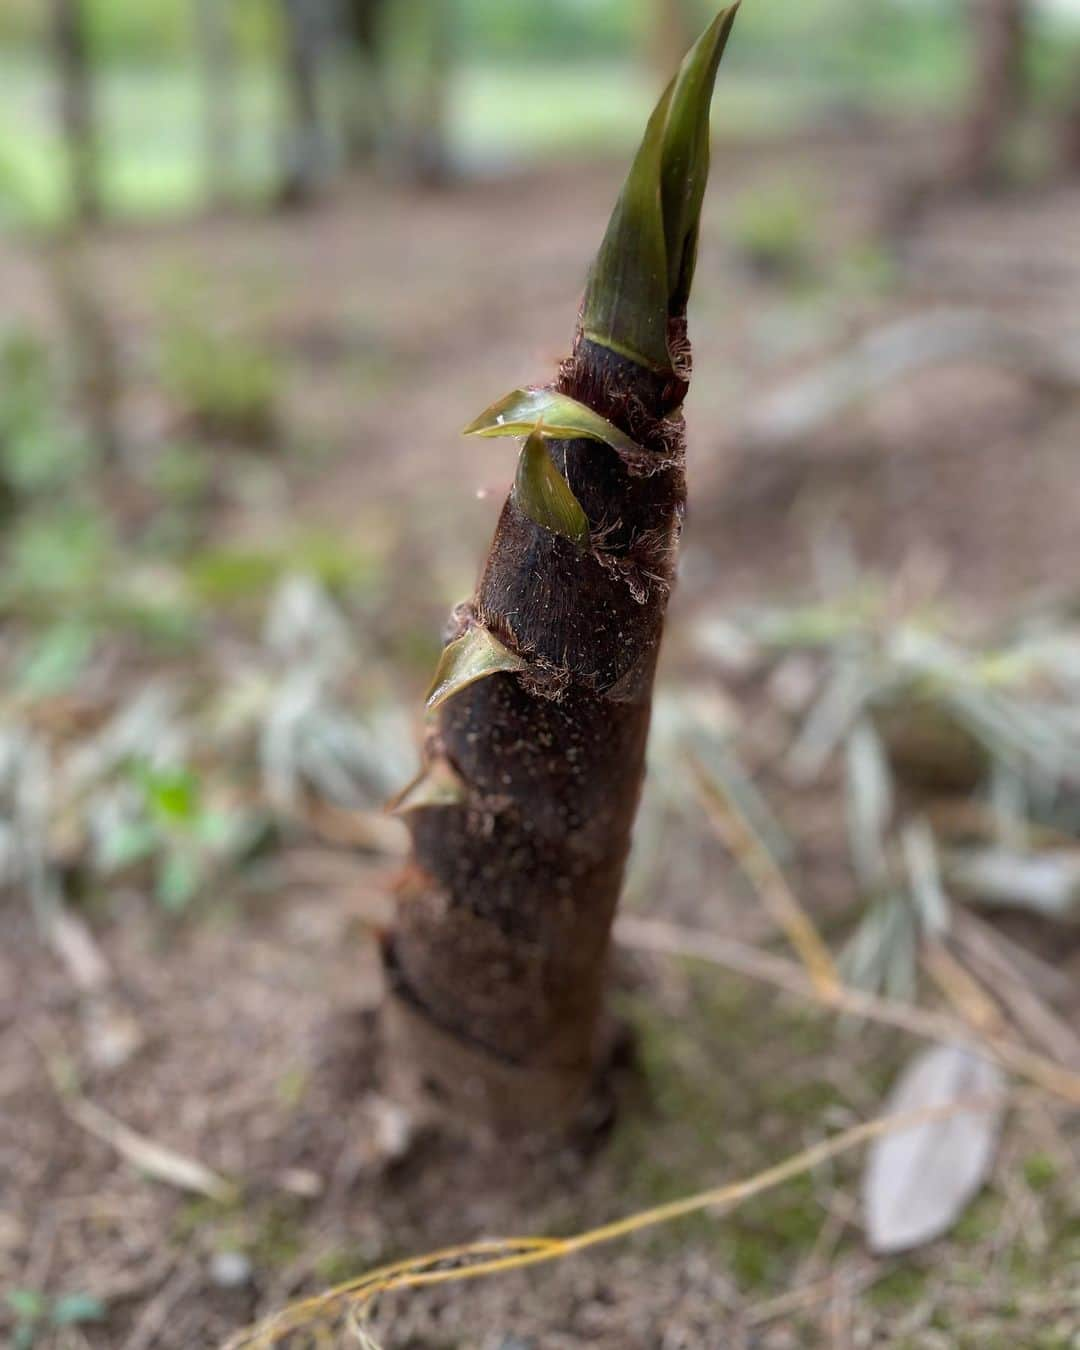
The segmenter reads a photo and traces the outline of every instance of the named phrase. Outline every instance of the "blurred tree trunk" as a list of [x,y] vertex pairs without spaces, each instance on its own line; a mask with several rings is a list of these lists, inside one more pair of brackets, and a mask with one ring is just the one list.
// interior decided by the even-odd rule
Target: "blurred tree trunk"
[[77,233],[55,239],[48,254],[54,296],[70,351],[77,407],[86,432],[102,466],[116,465],[122,457],[122,436],[120,424],[120,403],[122,391],[121,359],[115,334],[84,238]]
[[234,97],[235,75],[235,52],[231,0],[196,0],[196,19],[203,81],[205,164],[208,197],[214,206],[227,202],[232,192],[236,150],[236,122]]
[[664,85],[670,79],[697,34],[695,17],[689,11],[688,0],[646,0],[646,25],[644,54],[650,67],[655,71]]
[[387,120],[388,112],[383,67],[383,24],[389,0],[341,0],[339,15],[340,39],[345,59],[345,96],[344,101],[345,151],[348,162],[353,165],[367,164],[375,157]]
[[963,183],[976,189],[988,187],[1001,176],[1006,138],[1023,108],[1025,95],[1024,60],[1029,14],[1028,0],[970,0],[974,56],[974,71],[970,100],[962,132],[956,171]]
[[279,197],[284,206],[298,206],[310,203],[317,195],[324,181],[327,156],[324,130],[321,117],[319,79],[323,41],[323,7],[319,0],[281,0],[286,114],[284,161]]
[[119,360],[113,333],[86,255],[82,227],[101,219],[100,159],[95,106],[91,44],[84,0],[51,0],[51,38],[60,96],[60,118],[68,164],[71,210],[75,228],[47,244],[48,269],[60,318],[71,354],[78,406],[88,433],[104,463],[115,461],[121,448],[118,424]]
[[456,15],[455,0],[410,0],[403,8],[409,28],[408,43],[416,62],[416,70],[407,105],[402,109],[398,146],[402,170],[413,181],[429,186],[445,183],[452,175],[447,136],[454,27]]
[[86,13],[83,0],[51,0],[52,45],[60,92],[60,117],[68,161],[72,210],[77,221],[88,222],[99,219],[101,214],[98,147],[93,92],[92,63]]
[[1073,62],[1073,76],[1070,88],[1071,92],[1067,99],[1061,134],[1063,155],[1067,170],[1074,176],[1080,176],[1080,53]]

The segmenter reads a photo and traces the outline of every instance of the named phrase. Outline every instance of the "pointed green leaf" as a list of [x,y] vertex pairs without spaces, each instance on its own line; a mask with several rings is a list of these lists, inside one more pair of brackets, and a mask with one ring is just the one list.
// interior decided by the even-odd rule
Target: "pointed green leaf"
[[737,4],[721,12],[690,51],[679,70],[670,104],[665,132],[661,188],[668,267],[669,315],[684,315],[693,279],[700,215],[710,167],[710,106],[718,68],[737,14]]
[[511,652],[485,628],[474,624],[464,635],[447,645],[442,652],[426,702],[427,709],[434,709],[472,683],[499,672],[515,672],[527,669],[527,663]]
[[668,319],[684,314],[694,273],[700,212],[709,169],[709,108],[718,67],[739,7],[737,3],[721,13],[692,48],[655,108],[590,274],[582,312],[582,330],[588,338],[663,372],[672,368],[667,342]]
[[528,435],[542,423],[543,436],[554,439],[586,438],[606,443],[628,458],[645,461],[650,454],[613,424],[586,405],[550,387],[514,390],[487,409],[465,428],[464,434],[492,437]]
[[645,135],[616,205],[587,284],[581,322],[586,337],[663,371],[671,367],[667,344],[667,260],[660,190],[664,130],[674,82],[666,89],[647,126]]
[[552,459],[544,440],[545,427],[542,422],[529,436],[521,452],[513,492],[513,500],[517,507],[536,524],[568,539],[580,547],[587,547],[589,540],[589,523],[584,511]]
[[465,785],[449,761],[441,755],[431,761],[411,783],[389,804],[387,809],[393,814],[402,815],[423,808],[462,804],[466,799]]

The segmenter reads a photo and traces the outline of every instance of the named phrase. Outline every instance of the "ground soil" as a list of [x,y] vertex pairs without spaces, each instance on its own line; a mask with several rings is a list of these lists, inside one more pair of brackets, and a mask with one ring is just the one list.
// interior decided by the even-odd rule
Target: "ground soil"
[[[167,922],[137,891],[112,896],[89,916],[119,1006],[137,1025],[141,1049],[110,1072],[87,1063],[86,1003],[37,934],[22,896],[0,898],[0,1288],[92,1293],[106,1303],[106,1321],[41,1334],[36,1344],[138,1350],[208,1347],[292,1297],[403,1254],[490,1234],[569,1232],[651,1202],[745,1174],[875,1109],[892,1073],[913,1047],[898,1033],[858,1030],[727,975],[634,956],[618,964],[617,1006],[638,1035],[638,1070],[622,1084],[617,1126],[554,1151],[484,1153],[426,1134],[395,1161],[374,1117],[371,1012],[380,997],[370,932],[394,862],[303,846],[179,924]],[[956,611],[995,618],[1075,591],[1080,401],[1053,401],[1014,374],[969,367],[935,371],[894,389],[802,445],[748,451],[739,434],[748,406],[873,323],[938,306],[979,306],[1061,336],[1080,310],[1080,189],[1054,182],[987,202],[940,199],[888,237],[898,187],[932,150],[933,135],[863,127],[790,144],[718,147],[692,322],[697,377],[688,407],[691,504],[667,672],[693,665],[689,635],[702,614],[811,593],[824,539],[847,538],[862,568],[930,567]],[[402,641],[439,629],[446,606],[467,590],[513,464],[506,442],[463,442],[457,428],[514,385],[548,379],[569,338],[584,272],[620,178],[617,166],[537,173],[420,196],[362,181],[302,217],[224,219],[104,232],[88,251],[130,375],[124,413],[136,442],[173,433],[175,411],[155,393],[153,359],[163,279],[182,270],[228,324],[267,340],[286,360],[285,437],[301,449],[287,492],[226,502],[214,529],[232,544],[315,529],[382,549],[381,620]],[[1078,1121],[1048,1105],[1014,1117],[991,1188],[952,1238],[904,1262],[871,1259],[859,1239],[851,1165],[724,1219],[695,1222],[533,1272],[386,1302],[376,1323],[385,1345],[480,1350],[841,1346],[1075,1347],[1079,1324]],[[71,1115],[56,1076],[133,1128],[243,1183],[240,1198],[210,1201],[141,1175]],[[794,278],[760,276],[739,251],[732,222],[739,197],[780,187],[804,193],[812,218],[805,269]],[[649,910],[759,941],[769,933],[754,900],[717,859],[708,893],[651,896]],[[49,283],[30,246],[0,242],[0,289],[9,317],[49,323]],[[830,817],[836,865],[818,865],[809,893],[822,914],[846,906],[841,809],[835,798],[784,804],[793,817]],[[418,695],[424,672],[405,665],[401,682]],[[220,1254],[244,1256],[231,1286]],[[1077,978],[1077,957],[1058,952],[1063,970]]]

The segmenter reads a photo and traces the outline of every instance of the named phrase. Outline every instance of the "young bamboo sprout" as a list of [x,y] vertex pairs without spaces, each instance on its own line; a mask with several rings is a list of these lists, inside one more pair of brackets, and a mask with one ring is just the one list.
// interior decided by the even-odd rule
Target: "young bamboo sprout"
[[682,406],[691,373],[685,316],[694,271],[700,212],[709,168],[709,111],[715,75],[738,8],[732,5],[704,32],[659,100],[590,273],[573,348],[552,387],[512,391],[466,429],[482,436],[526,434],[513,489],[504,506],[476,595],[457,609],[430,696],[423,774],[397,801],[412,834],[413,857],[399,885],[395,924],[384,944],[388,1062],[398,1089],[434,1108],[502,1131],[551,1130],[571,1121],[588,1095],[598,1061],[606,955],[642,780],[653,680],[685,502]]

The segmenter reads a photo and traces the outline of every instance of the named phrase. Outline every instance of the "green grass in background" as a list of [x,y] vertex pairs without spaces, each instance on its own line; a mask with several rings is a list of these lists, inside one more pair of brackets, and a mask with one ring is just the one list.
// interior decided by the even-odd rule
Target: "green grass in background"
[[[153,216],[190,210],[204,199],[202,92],[197,71],[189,66],[177,65],[163,68],[118,66],[104,69],[98,77],[105,194],[110,210],[119,215]],[[0,59],[0,217],[33,224],[59,220],[65,208],[66,178],[61,143],[54,124],[52,87],[47,66],[39,59],[9,55]],[[274,169],[275,133],[274,94],[269,72],[256,69],[240,72],[235,89],[239,133],[237,151],[237,193],[258,195],[271,181]]]

